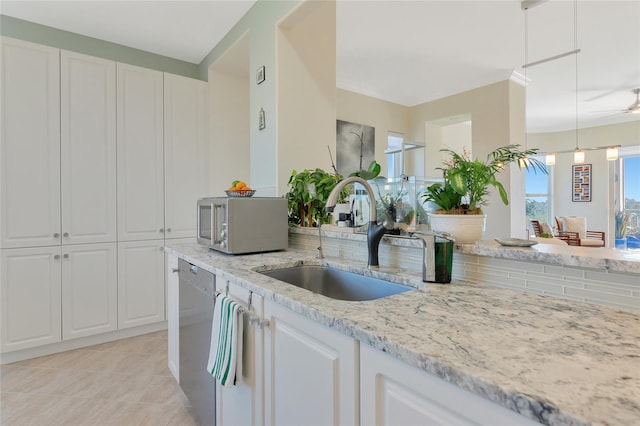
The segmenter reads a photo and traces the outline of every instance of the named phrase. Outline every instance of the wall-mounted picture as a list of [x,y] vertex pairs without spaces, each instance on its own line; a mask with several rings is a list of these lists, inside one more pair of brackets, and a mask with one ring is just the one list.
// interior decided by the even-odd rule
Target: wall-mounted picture
[[266,125],[265,114],[265,112],[263,108],[262,107],[259,111],[259,130],[261,130],[265,129]]
[[572,183],[573,187],[572,192],[572,202],[591,202],[591,188],[592,168],[592,164],[581,164],[579,165],[573,165],[572,172]]
[[265,81],[265,66],[262,66],[258,68],[256,72],[256,83],[259,84],[260,84]]
[[336,167],[338,172],[345,177],[354,172],[361,170],[366,170],[371,162],[375,160],[375,128],[371,126],[339,120],[337,120],[336,131]]

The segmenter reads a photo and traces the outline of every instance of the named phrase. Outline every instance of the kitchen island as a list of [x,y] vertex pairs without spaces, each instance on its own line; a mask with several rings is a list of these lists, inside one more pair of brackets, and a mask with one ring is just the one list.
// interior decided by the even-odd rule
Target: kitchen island
[[240,256],[230,256],[211,251],[195,244],[168,246],[166,251],[214,273],[218,277],[238,285],[317,323],[357,340],[362,345],[368,345],[407,364],[544,424],[589,424],[624,425],[640,423],[640,315],[631,312],[457,280],[448,285],[422,283],[419,273],[386,266],[367,274],[391,278],[417,290],[371,301],[350,302],[331,299],[262,275],[256,269],[275,268],[304,263],[333,265],[340,268],[362,270],[364,263],[332,258],[316,260],[314,251],[295,249],[279,252]]

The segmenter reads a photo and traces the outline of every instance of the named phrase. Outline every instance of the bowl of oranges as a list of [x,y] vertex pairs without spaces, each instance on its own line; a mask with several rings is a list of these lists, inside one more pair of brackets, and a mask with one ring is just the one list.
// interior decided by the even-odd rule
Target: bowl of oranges
[[255,190],[251,189],[246,183],[240,180],[234,180],[228,190],[225,190],[226,195],[230,197],[250,197],[255,194]]

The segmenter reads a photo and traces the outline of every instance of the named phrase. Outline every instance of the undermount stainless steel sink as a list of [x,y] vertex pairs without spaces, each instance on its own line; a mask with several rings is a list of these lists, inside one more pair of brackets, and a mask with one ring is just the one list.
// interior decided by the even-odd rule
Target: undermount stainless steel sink
[[392,282],[324,266],[310,265],[301,265],[286,268],[258,271],[262,274],[296,286],[334,299],[352,301],[364,301],[378,299],[412,290],[416,288]]

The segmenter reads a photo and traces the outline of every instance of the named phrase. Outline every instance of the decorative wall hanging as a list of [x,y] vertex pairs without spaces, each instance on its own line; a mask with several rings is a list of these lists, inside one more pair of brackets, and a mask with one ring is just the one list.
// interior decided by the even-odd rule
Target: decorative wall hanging
[[265,81],[265,66],[262,66],[258,68],[256,72],[256,83],[259,84],[260,84]]
[[366,170],[371,162],[375,160],[375,127],[339,120],[337,120],[336,131],[336,166],[338,173],[344,176],[348,176],[352,173],[361,170]]
[[265,112],[263,108],[262,107],[259,111],[259,130],[261,130],[265,129],[266,125],[265,114]]
[[572,168],[573,173],[572,176],[573,191],[572,202],[591,202],[591,188],[592,166],[591,164],[581,164],[579,165],[573,165]]

